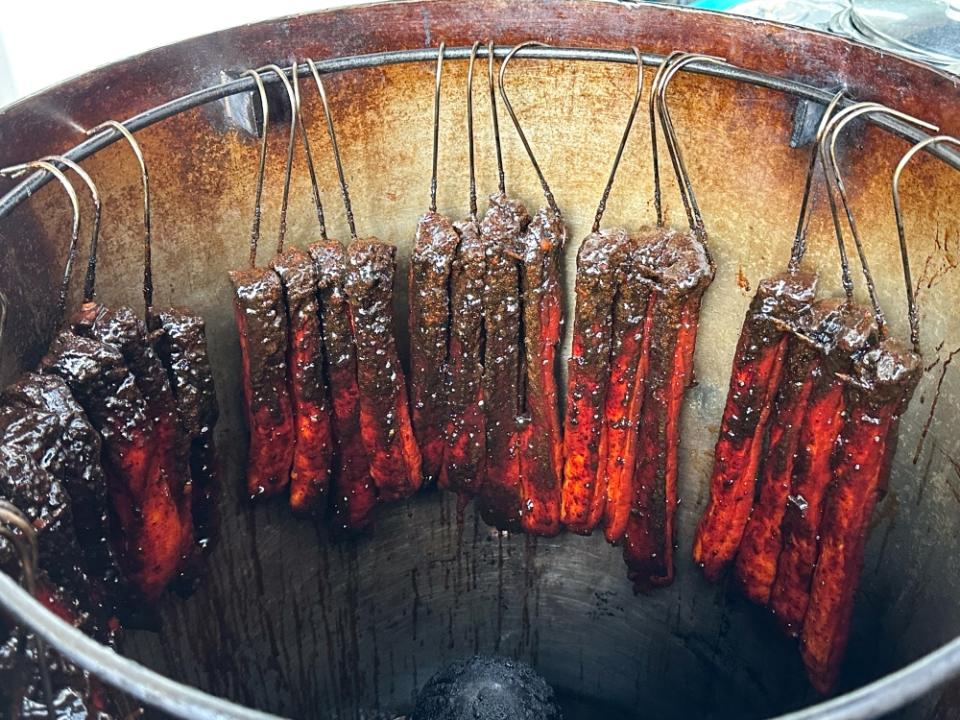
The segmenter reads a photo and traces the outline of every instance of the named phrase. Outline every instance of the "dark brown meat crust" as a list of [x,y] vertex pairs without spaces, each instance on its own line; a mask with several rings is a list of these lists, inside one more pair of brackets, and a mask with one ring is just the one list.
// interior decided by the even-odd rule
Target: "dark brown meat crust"
[[360,403],[361,432],[370,461],[370,474],[374,481],[381,501],[390,502],[408,498],[420,488],[422,481],[422,460],[414,435],[410,415],[404,373],[400,363],[393,331],[393,290],[396,268],[396,247],[372,238],[355,240],[347,248],[347,272],[345,289],[357,351],[357,374]]
[[561,515],[562,522],[568,529],[581,534],[590,534],[603,516],[606,494],[607,425],[604,415],[607,386],[610,376],[614,308],[619,288],[623,281],[624,257],[631,248],[630,238],[624,230],[617,229],[592,233],[585,238],[578,251],[575,289],[576,301],[571,356],[568,361],[568,378],[564,432],[564,468]]
[[316,271],[309,254],[291,247],[274,259],[272,264],[282,281],[289,331],[287,355],[288,375],[296,429],[296,439],[290,481],[290,504],[295,513],[302,515],[316,514],[324,511],[330,481],[333,444],[329,403],[324,372],[323,345],[317,297]]
[[312,243],[309,251],[315,266],[326,364],[325,368],[332,399],[332,425],[334,445],[333,504],[337,531],[349,533],[364,531],[371,526],[377,498],[375,486],[369,472],[369,462],[361,431],[356,349],[344,287],[347,270],[346,252],[338,241]]
[[451,340],[451,281],[452,267],[459,243],[459,235],[450,220],[435,212],[428,212],[419,219],[410,260],[409,286],[410,380],[413,425],[422,455],[423,477],[430,483],[439,477],[444,458],[445,445],[444,432],[448,416],[445,379]]
[[816,290],[816,275],[788,272],[775,275],[760,282],[744,321],[734,358],[727,398],[715,451],[714,467],[710,485],[710,501],[699,523],[694,542],[693,557],[711,581],[717,581],[735,557],[751,511],[773,402],[782,377],[788,338],[784,325],[797,327],[813,301]]
[[240,338],[243,390],[246,417],[250,435],[247,474],[247,490],[251,497],[269,497],[282,491],[289,483],[295,444],[295,432],[292,403],[288,388],[286,358],[288,327],[279,278],[272,269],[252,269],[229,273],[235,290],[234,301],[235,316]]
[[531,219],[522,204],[499,193],[490,197],[490,206],[482,220],[480,228],[485,260],[484,328],[485,336],[483,392],[486,413],[486,448],[485,475],[478,500],[481,515],[486,522],[503,530],[520,531],[523,496],[520,477],[518,418],[522,410],[522,351],[520,289],[520,271],[516,256],[520,239]]
[[471,219],[455,225],[461,239],[451,269],[451,330],[446,382],[448,403],[444,458],[440,468],[439,484],[443,488],[473,496],[478,492],[482,483],[486,444],[486,427],[483,394],[484,360],[484,318],[485,270],[484,249],[478,224]]

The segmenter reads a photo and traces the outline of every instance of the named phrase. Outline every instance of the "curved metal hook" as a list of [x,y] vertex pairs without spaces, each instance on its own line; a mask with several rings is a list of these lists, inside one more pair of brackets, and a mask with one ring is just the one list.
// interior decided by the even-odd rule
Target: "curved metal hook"
[[116,130],[127,142],[132,150],[140,167],[143,198],[144,254],[143,294],[145,309],[145,316],[148,328],[152,327],[153,311],[152,250],[149,175],[141,148],[131,132],[122,124],[114,120],[108,120],[86,131],[87,136],[91,136],[108,129]]
[[470,217],[476,222],[477,216],[477,195],[475,167],[474,123],[473,110],[473,88],[474,66],[480,42],[476,41],[472,46],[469,60],[467,76],[466,121],[467,126],[468,144],[469,190],[469,205]]
[[900,178],[905,167],[918,152],[930,146],[945,143],[960,147],[960,139],[946,135],[938,135],[924,140],[911,147],[902,157],[893,173],[891,190],[898,234],[908,308],[908,314],[910,326],[911,341],[916,352],[920,354],[920,338],[919,315],[911,275],[899,188]]
[[313,199],[319,225],[321,238],[326,241],[327,237],[324,214],[310,145],[306,126],[303,120],[299,82],[299,66],[295,58],[293,59],[291,79],[296,103],[299,128],[305,155]]
[[626,125],[612,165],[610,174],[599,202],[591,232],[595,233],[599,231],[600,225],[622,156],[637,113],[641,98],[643,86],[643,61],[641,53],[637,47],[631,47],[636,57],[637,78],[636,83],[636,91]]
[[442,41],[439,45],[435,75],[433,118],[432,159],[432,169],[430,191],[430,204],[429,208],[431,212],[436,212],[437,206],[436,198],[437,192],[438,154],[441,87],[441,78],[446,44]]
[[256,268],[256,258],[260,234],[262,211],[261,203],[264,181],[267,150],[267,136],[269,124],[269,102],[262,79],[257,71],[247,70],[242,74],[252,77],[257,88],[261,105],[262,117],[262,133],[259,154],[259,163],[256,184],[254,210],[254,217],[252,222],[250,242],[249,263],[251,268]]
[[71,230],[71,237],[63,276],[59,292],[58,302],[56,310],[58,321],[62,321],[65,314],[70,281],[74,263],[76,258],[80,227],[80,211],[78,198],[75,189],[64,173],[51,163],[43,160],[37,160],[0,169],[0,174],[14,178],[18,177],[30,169],[41,169],[46,171],[58,180],[67,194],[71,204],[73,215]]
[[656,91],[662,79],[665,69],[679,57],[683,55],[683,51],[673,51],[662,60],[658,67],[651,84],[648,101],[648,115],[651,140],[651,165],[653,176],[655,213],[657,226],[662,227],[664,223],[662,204],[662,194],[660,178],[656,115],[657,114]]
[[488,67],[488,89],[491,108],[492,125],[496,157],[498,176],[498,189],[501,195],[506,193],[504,169],[500,134],[496,98],[494,66],[495,52],[495,44],[490,40],[487,47]]
[[346,181],[329,104],[323,83],[315,64],[312,59],[307,57],[306,61],[314,78],[323,107],[329,136],[337,172],[351,239],[356,241],[357,237],[354,217],[351,204],[348,185]]
[[[272,72],[276,74],[284,86],[289,100],[291,113],[291,121],[286,160],[280,214],[280,220],[276,253],[280,254],[283,250],[286,231],[286,222],[294,152],[296,142],[298,118],[300,114],[298,93],[295,93],[285,71],[275,64],[268,64],[257,69],[258,72]],[[294,64],[292,73],[296,74],[296,64]]]
[[500,96],[529,158],[538,176],[547,204],[553,212],[559,215],[560,211],[543,173],[535,157],[531,147],[510,102],[506,92],[504,83],[505,73],[509,62],[518,51],[525,47],[550,47],[546,44],[536,41],[528,41],[517,45],[508,53],[500,67],[498,82]]
[[[876,320],[880,336],[884,338],[886,329],[885,320],[863,245],[849,202],[845,187],[840,171],[836,153],[836,143],[840,132],[853,120],[862,115],[875,113],[888,115],[935,132],[940,128],[912,116],[877,103],[866,102],[852,105],[839,113],[829,122],[820,146],[820,152],[822,156],[826,139],[829,136],[830,174],[841,200],[849,228],[856,247],[869,296]],[[823,157],[820,161],[827,167]]]

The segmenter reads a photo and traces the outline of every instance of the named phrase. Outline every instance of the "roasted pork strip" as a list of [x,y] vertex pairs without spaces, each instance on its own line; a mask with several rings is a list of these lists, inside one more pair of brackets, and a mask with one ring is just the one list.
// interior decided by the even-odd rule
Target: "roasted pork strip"
[[896,340],[888,339],[864,355],[856,364],[853,383],[847,389],[848,418],[844,426],[834,464],[834,478],[827,495],[820,530],[820,547],[801,639],[801,652],[811,683],[820,693],[829,693],[835,684],[849,636],[854,600],[862,566],[869,523],[878,498],[886,488],[897,443],[899,418],[906,409],[922,374],[922,359]]
[[557,354],[562,334],[562,307],[561,262],[566,239],[566,230],[562,217],[552,209],[541,209],[531,221],[522,239],[521,303],[522,307],[525,381],[524,414],[525,423],[520,440],[520,469],[523,500],[521,518],[523,530],[530,535],[551,536],[560,532],[561,510],[561,489],[563,470],[563,437],[559,411],[556,375],[557,371]]
[[479,491],[483,478],[483,468],[486,444],[485,413],[483,394],[484,360],[484,249],[478,224],[473,219],[455,224],[460,240],[452,265],[450,287],[451,320],[448,362],[446,372],[447,401],[444,458],[440,465],[439,487],[472,496]]
[[310,256],[299,249],[289,248],[271,262],[281,280],[287,315],[289,336],[287,354],[289,389],[292,400],[296,437],[290,480],[290,504],[295,513],[305,515],[321,512],[324,508],[330,481],[333,444],[330,411],[323,365],[323,346],[317,297],[316,271]]
[[652,308],[653,315],[646,396],[643,403],[635,473],[633,504],[623,545],[625,561],[636,591],[644,591],[670,584],[673,579],[674,518],[677,502],[677,477],[680,419],[684,393],[693,380],[693,363],[702,294],[713,277],[713,269],[702,243],[691,233],[682,234],[671,230],[661,231],[661,241],[650,246],[653,253],[644,265],[657,271],[658,297]]
[[816,292],[816,275],[784,272],[761,281],[744,321],[734,358],[729,388],[715,452],[714,468],[710,483],[710,500],[696,531],[693,552],[694,561],[700,565],[708,579],[715,582],[734,559],[752,508],[770,414],[783,371],[788,338],[784,325],[795,325],[808,310]]
[[512,200],[501,192],[490,197],[490,205],[481,222],[480,231],[485,258],[484,329],[485,334],[483,392],[486,415],[486,446],[485,475],[478,500],[481,515],[486,522],[502,530],[520,531],[523,503],[523,493],[520,476],[519,417],[522,410],[523,377],[520,290],[520,270],[516,258],[521,236],[531,220],[522,203]]
[[293,415],[293,406],[288,387],[286,357],[288,327],[280,279],[272,269],[251,269],[229,273],[235,292],[234,301],[235,319],[239,333],[241,353],[241,368],[245,414],[249,431],[249,444],[247,474],[247,490],[251,497],[276,495],[289,484],[296,434]]
[[363,531],[371,525],[377,498],[376,489],[369,471],[369,462],[361,431],[359,390],[357,383],[357,363],[356,350],[344,288],[347,269],[345,250],[338,241],[314,243],[309,250],[316,272],[326,375],[330,390],[332,403],[332,433],[334,444],[332,488],[336,527],[339,531],[354,532]]
[[162,310],[157,314],[159,325],[155,346],[167,371],[177,404],[180,420],[190,440],[190,470],[192,486],[192,514],[195,538],[199,548],[209,551],[217,535],[218,518],[217,507],[220,490],[213,431],[219,415],[219,409],[207,347],[204,318],[183,309],[171,308]]
[[146,600],[156,600],[175,575],[182,560],[182,536],[179,531],[180,517],[168,483],[160,472],[152,439],[156,429],[148,413],[148,406],[121,354],[114,346],[64,330],[54,339],[49,353],[43,362],[44,371],[57,375],[65,381],[102,439],[102,460],[112,506],[117,518],[114,546],[125,574]]
[[604,507],[604,533],[609,543],[620,544],[626,531],[634,496],[633,479],[636,464],[639,427],[648,373],[653,320],[658,293],[642,269],[642,258],[649,256],[653,236],[649,233],[631,242],[630,251],[624,258],[622,275],[613,310],[610,373],[604,409],[604,421],[606,428],[606,457],[602,458],[606,496]]
[[389,502],[408,498],[420,488],[422,481],[422,459],[413,431],[403,370],[400,363],[393,331],[393,290],[396,268],[396,247],[372,238],[352,241],[347,250],[347,272],[345,289],[357,351],[357,374],[360,404],[361,431],[370,461],[370,474],[374,481],[381,501]]
[[444,432],[448,416],[445,378],[448,359],[454,360],[449,348],[451,332],[451,280],[452,266],[459,242],[459,235],[453,224],[445,217],[431,210],[419,219],[410,260],[409,281],[410,384],[413,425],[422,455],[423,476],[429,483],[439,478],[445,450]]
[[770,607],[782,629],[791,636],[800,633],[810,594],[812,577],[817,557],[818,537],[823,498],[833,478],[832,460],[842,430],[848,416],[843,383],[835,377],[836,372],[851,373],[854,360],[876,339],[876,325],[870,309],[837,300],[829,316],[828,328],[820,337],[824,358],[815,377],[800,432],[797,457],[794,464],[790,493],[781,527],[783,546],[778,557],[776,575],[770,594]]
[[606,496],[605,471],[608,427],[604,415],[607,386],[611,373],[611,353],[615,303],[622,280],[625,254],[630,250],[631,240],[625,231],[617,229],[590,233],[578,249],[575,287],[576,301],[571,356],[568,361],[568,380],[563,439],[564,460],[561,517],[566,528],[581,534],[591,534],[603,515]]

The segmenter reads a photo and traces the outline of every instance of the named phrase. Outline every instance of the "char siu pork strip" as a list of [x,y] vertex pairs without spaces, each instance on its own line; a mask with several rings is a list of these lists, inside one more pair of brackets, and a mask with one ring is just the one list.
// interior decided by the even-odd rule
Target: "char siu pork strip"
[[484,356],[484,251],[478,224],[472,220],[455,224],[460,240],[452,265],[450,286],[451,322],[446,384],[447,390],[447,418],[445,430],[445,453],[440,467],[439,486],[471,497],[478,492],[481,485],[486,444],[485,410],[483,396]]
[[633,506],[623,545],[628,574],[638,592],[670,584],[673,579],[674,516],[677,503],[677,477],[680,422],[684,393],[693,381],[693,363],[702,294],[713,278],[713,269],[702,243],[691,233],[682,234],[671,230],[662,231],[662,240],[645,266],[656,269],[660,295],[652,308],[653,316],[646,396],[643,403],[634,482]]
[[771,408],[782,377],[788,336],[783,324],[795,324],[807,311],[815,296],[816,275],[784,272],[761,281],[744,321],[734,358],[729,388],[715,452],[714,468],[710,483],[710,500],[697,528],[693,551],[694,561],[700,565],[709,580],[717,581],[736,555],[753,503]]
[[180,308],[162,309],[157,315],[160,327],[154,344],[167,371],[177,404],[180,420],[190,442],[190,471],[192,486],[192,514],[195,538],[198,546],[206,551],[210,550],[217,535],[218,519],[217,507],[220,490],[213,431],[219,415],[219,409],[207,347],[205,323],[202,317]]
[[801,639],[801,652],[811,683],[821,694],[830,692],[836,681],[849,636],[854,601],[862,566],[870,519],[878,499],[886,488],[897,443],[899,418],[906,409],[922,374],[922,359],[896,340],[888,339],[866,353],[856,365],[853,383],[847,389],[849,411],[834,464],[834,478],[826,499],[820,530],[820,547]]
[[275,495],[288,486],[293,459],[296,433],[294,423],[292,402],[288,388],[286,357],[288,329],[280,279],[272,269],[251,269],[229,273],[235,290],[234,303],[235,317],[240,339],[243,393],[249,436],[247,490],[251,497]]
[[770,594],[770,607],[783,630],[791,636],[800,632],[810,596],[811,582],[817,556],[818,538],[823,498],[833,478],[832,461],[842,429],[848,416],[843,382],[835,376],[836,372],[850,374],[855,359],[875,340],[877,328],[871,310],[844,301],[836,301],[828,319],[829,329],[824,335],[824,359],[813,385],[801,428],[797,457],[794,464],[790,493],[781,527],[783,545],[778,558],[776,576]]
[[611,374],[611,348],[614,308],[624,269],[624,255],[630,250],[630,239],[625,231],[617,229],[594,232],[585,238],[578,251],[575,287],[576,301],[571,356],[568,361],[568,381],[563,440],[564,460],[561,517],[565,526],[572,531],[583,534],[590,534],[603,516],[606,488],[604,481],[608,427],[603,415],[608,381]]
[[606,428],[606,457],[602,458],[606,496],[604,507],[604,533],[609,543],[620,544],[626,531],[634,494],[633,483],[640,420],[648,374],[654,308],[659,294],[643,271],[641,259],[649,256],[653,235],[646,233],[632,241],[629,252],[624,258],[621,283],[614,303],[609,382],[604,409],[604,421]]
[[422,481],[422,459],[413,431],[403,370],[400,363],[393,331],[393,291],[396,268],[396,247],[372,238],[352,241],[347,250],[347,272],[345,289],[357,351],[357,374],[360,404],[361,432],[370,461],[370,474],[374,481],[381,501],[390,502],[408,498],[420,488]]
[[315,243],[308,248],[316,269],[322,336],[325,351],[326,373],[332,400],[332,432],[334,448],[332,484],[333,504],[337,530],[348,532],[362,532],[371,525],[377,499],[376,488],[370,475],[368,458],[361,431],[359,390],[357,383],[357,363],[356,350],[344,288],[347,268],[344,248],[338,241]]
[[448,416],[445,375],[448,358],[451,331],[451,272],[459,241],[457,230],[446,217],[431,211],[422,216],[419,220],[410,261],[409,280],[410,380],[413,425],[422,455],[423,475],[428,482],[436,481],[441,471],[445,447],[444,431]]
[[292,399],[296,438],[290,480],[290,504],[295,514],[306,515],[322,512],[330,482],[332,450],[332,434],[330,412],[323,362],[323,344],[316,290],[316,272],[310,255],[298,249],[289,248],[271,262],[282,281],[289,331],[287,359],[290,395]]
[[557,385],[557,354],[562,332],[562,302],[561,265],[566,238],[566,230],[562,217],[552,209],[541,209],[531,221],[522,240],[521,253],[523,260],[521,278],[525,383],[524,418],[526,422],[520,441],[520,465],[523,500],[521,519],[523,530],[530,535],[555,536],[561,529],[561,489],[563,469],[563,438],[559,412]]
[[13,406],[49,412],[56,419],[64,456],[63,483],[70,498],[77,538],[83,550],[84,562],[89,574],[100,582],[108,593],[112,594],[119,579],[119,570],[110,542],[110,519],[106,480],[100,464],[101,440],[63,380],[55,376],[28,372],[3,392],[3,401]]
[[72,319],[74,332],[116,347],[120,352],[146,405],[146,412],[153,425],[153,433],[145,440],[154,446],[155,473],[159,481],[166,484],[177,509],[179,525],[166,528],[168,532],[177,534],[180,542],[182,561],[180,569],[187,573],[195,552],[192,518],[192,489],[189,466],[189,440],[180,421],[177,404],[166,372],[148,337],[146,327],[132,309],[123,307],[113,310],[96,303],[85,303]]
[[117,518],[114,546],[125,574],[148,602],[157,599],[178,570],[182,557],[181,519],[169,485],[161,474],[152,439],[156,432],[145,401],[120,352],[112,345],[64,331],[55,338],[49,354],[43,361],[44,371],[59,376],[65,381],[102,439],[102,463],[112,506]]
[[523,379],[520,290],[520,271],[516,256],[522,234],[530,222],[529,215],[521,203],[512,200],[501,192],[490,197],[490,206],[482,219],[480,230],[485,259],[484,330],[485,334],[483,395],[486,412],[486,446],[485,475],[479,497],[480,513],[486,522],[502,530],[520,531],[523,496],[520,476],[519,417],[522,410]]

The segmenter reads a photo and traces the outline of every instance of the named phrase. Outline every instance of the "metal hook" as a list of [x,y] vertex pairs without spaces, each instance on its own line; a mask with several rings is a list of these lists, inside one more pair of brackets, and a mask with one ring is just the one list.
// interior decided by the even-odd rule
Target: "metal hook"
[[321,240],[327,241],[324,213],[320,196],[319,189],[306,126],[303,120],[299,84],[299,66],[295,58],[292,64],[292,84],[297,107],[297,114],[300,132],[304,149],[313,198],[320,229]]
[[433,119],[432,160],[432,170],[430,190],[430,211],[435,213],[437,209],[437,189],[439,130],[442,68],[446,44],[442,41],[439,46],[435,76]]
[[476,41],[472,45],[467,74],[467,84],[466,117],[468,140],[469,193],[469,204],[470,216],[475,222],[477,218],[477,194],[475,168],[474,126],[473,107],[473,88],[474,66],[480,42]]
[[[286,231],[286,222],[294,152],[296,142],[298,117],[300,114],[298,94],[294,90],[284,70],[274,64],[268,64],[257,69],[257,72],[272,72],[276,74],[284,86],[289,100],[291,113],[291,121],[286,160],[280,214],[280,220],[276,253],[282,254]],[[296,65],[294,64],[292,73],[296,74]]]
[[656,115],[657,108],[656,101],[656,90],[662,79],[665,69],[677,58],[683,55],[683,51],[673,51],[663,59],[658,67],[652,82],[648,102],[648,111],[651,140],[651,166],[653,174],[654,200],[657,227],[662,227],[664,223],[662,204],[662,194],[660,178]]
[[490,40],[487,47],[488,61],[488,89],[491,108],[492,125],[496,156],[498,176],[498,190],[501,195],[506,193],[504,168],[503,161],[495,90],[494,73],[495,44]]
[[267,150],[267,135],[269,123],[269,106],[268,99],[264,85],[259,73],[253,70],[247,70],[242,74],[251,76],[257,88],[261,105],[263,126],[259,154],[259,164],[256,183],[254,213],[251,230],[249,259],[250,267],[255,269],[257,251],[260,234],[262,212],[261,203],[264,181]]
[[153,313],[152,251],[149,176],[144,157],[138,142],[130,131],[122,124],[114,120],[108,120],[86,131],[86,135],[90,136],[111,128],[115,130],[126,140],[133,152],[140,166],[143,197],[144,253],[143,295],[145,308],[145,317],[148,328],[152,327]]
[[58,320],[62,321],[65,314],[70,281],[74,263],[76,258],[80,227],[80,212],[78,198],[74,188],[64,173],[51,163],[43,160],[37,160],[0,169],[0,175],[8,176],[14,178],[18,177],[30,169],[42,169],[54,176],[60,183],[67,194],[71,204],[73,215],[71,230],[71,236],[65,268],[59,292],[58,304],[56,309]]
[[507,95],[504,82],[505,74],[510,59],[521,49],[525,47],[550,47],[546,44],[536,41],[528,41],[515,46],[510,50],[500,67],[498,82],[499,90],[504,106],[508,113],[529,158],[538,176],[547,204],[553,212],[559,215],[560,211],[544,175],[535,157],[531,147],[515,113]]
[[791,249],[791,254],[788,266],[789,272],[794,272],[798,269],[806,250],[806,235],[808,230],[810,217],[810,198],[817,160],[819,156],[818,149],[826,128],[836,108],[846,91],[842,89],[835,94],[826,108],[817,129],[809,161],[794,242]]
[[[843,180],[840,171],[836,153],[836,143],[840,132],[855,118],[865,114],[885,114],[935,132],[940,129],[936,126],[894,109],[875,103],[856,103],[838,113],[828,124],[824,139],[829,135],[830,174],[841,200],[849,228],[856,247],[869,296],[874,312],[880,337],[885,337],[885,320],[859,232],[851,209]],[[820,143],[820,152],[823,153],[824,142]]]
[[348,186],[345,178],[334,126],[327,96],[318,71],[312,59],[308,58],[306,60],[315,81],[323,106],[325,117],[338,177],[351,239],[356,241],[357,235]]
[[899,188],[900,177],[905,167],[918,152],[930,146],[945,143],[960,147],[960,139],[946,135],[938,135],[921,141],[909,149],[902,157],[893,173],[891,189],[899,242],[908,308],[908,314],[910,326],[911,341],[916,352],[920,354],[920,339],[919,316],[911,275]]
[[637,47],[631,47],[636,57],[637,78],[636,83],[636,91],[626,125],[605,187],[595,215],[592,231],[594,233],[599,231],[601,221],[616,175],[621,159],[639,107],[643,86],[643,62],[641,53]]

